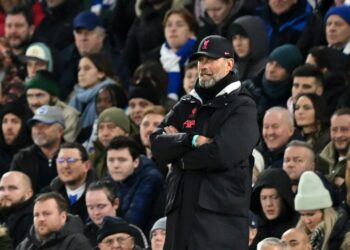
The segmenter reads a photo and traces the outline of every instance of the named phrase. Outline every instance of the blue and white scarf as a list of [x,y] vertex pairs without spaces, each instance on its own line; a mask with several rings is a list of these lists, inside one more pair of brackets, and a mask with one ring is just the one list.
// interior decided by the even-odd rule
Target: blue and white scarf
[[182,91],[182,86],[181,69],[187,61],[192,51],[192,49],[196,42],[196,38],[190,38],[185,44],[176,51],[176,53],[172,50],[166,42],[162,46],[160,52],[160,60],[164,69],[168,74],[168,84],[167,91],[168,97],[174,100],[178,100],[179,96]]

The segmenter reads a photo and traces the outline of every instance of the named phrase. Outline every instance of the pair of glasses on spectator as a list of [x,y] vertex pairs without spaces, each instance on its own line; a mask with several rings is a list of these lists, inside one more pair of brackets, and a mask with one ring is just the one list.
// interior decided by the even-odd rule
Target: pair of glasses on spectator
[[71,165],[77,162],[83,160],[79,158],[69,157],[67,158],[59,157],[56,159],[56,163],[59,164],[64,164],[65,162],[69,165]]
[[107,246],[111,246],[115,243],[113,242],[118,242],[118,244],[122,245],[129,239],[134,237],[131,236],[127,236],[129,237],[120,237],[110,238],[102,241],[102,243],[106,245]]

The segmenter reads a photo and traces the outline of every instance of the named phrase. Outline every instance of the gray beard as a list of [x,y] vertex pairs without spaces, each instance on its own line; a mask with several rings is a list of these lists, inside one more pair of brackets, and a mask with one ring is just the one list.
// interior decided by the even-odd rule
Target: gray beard
[[218,82],[213,78],[212,78],[208,80],[206,80],[206,81],[202,79],[199,76],[199,84],[202,88],[206,88],[207,89],[212,87]]

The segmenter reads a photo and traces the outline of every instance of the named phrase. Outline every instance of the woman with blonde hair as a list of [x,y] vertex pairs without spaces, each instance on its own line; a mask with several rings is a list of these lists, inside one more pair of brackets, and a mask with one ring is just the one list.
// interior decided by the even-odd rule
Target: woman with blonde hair
[[348,214],[342,209],[335,210],[332,206],[332,200],[329,192],[325,187],[318,175],[311,171],[305,171],[301,177],[298,187],[298,192],[295,198],[295,209],[300,213],[300,218],[297,227],[306,233],[310,238],[313,250],[341,250],[350,249],[350,224],[348,218]]

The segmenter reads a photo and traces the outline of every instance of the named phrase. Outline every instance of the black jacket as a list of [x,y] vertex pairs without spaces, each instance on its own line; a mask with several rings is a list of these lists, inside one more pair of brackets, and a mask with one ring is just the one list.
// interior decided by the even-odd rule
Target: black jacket
[[[167,195],[166,212],[169,220],[167,224],[168,231],[166,241],[170,243],[167,249],[182,249],[183,236],[188,238],[188,249],[199,249],[203,250],[212,249],[247,249],[248,242],[241,239],[248,239],[248,215],[251,180],[251,164],[249,160],[253,149],[259,138],[259,132],[256,120],[256,110],[254,102],[246,93],[240,82],[235,80],[230,73],[216,85],[226,83],[225,87],[213,98],[204,103],[195,90],[182,98],[167,115],[158,129],[151,136],[152,149],[153,155],[161,164],[172,163],[172,167],[167,179],[168,191]],[[191,146],[192,134],[198,134],[213,138],[213,142],[196,148]],[[176,213],[194,213],[190,221],[185,221],[172,222],[173,216],[177,218],[183,216]],[[163,134],[163,127],[173,125],[180,133],[168,135]],[[212,234],[219,235],[209,242],[205,237]],[[184,229],[188,230],[190,235],[181,235],[178,231]],[[193,207],[188,207],[187,199],[192,202]],[[216,228],[220,228],[220,235],[217,234]]]
[[[288,229],[295,226],[298,220],[298,215],[294,209],[294,195],[291,189],[291,182],[286,172],[282,169],[277,169],[271,168],[263,171],[256,181],[252,194],[251,199],[251,209],[258,217],[258,233],[252,245],[256,245],[260,241],[268,237],[275,237],[280,238],[283,233]],[[280,215],[276,219],[272,220],[267,219],[263,211],[260,200],[260,192],[264,187],[273,188],[277,189],[278,193],[281,198],[283,202],[282,209]]]
[[48,238],[43,241],[38,240],[38,237],[35,232],[34,227],[31,228],[30,233],[21,243],[15,250],[38,250],[42,249],[49,250],[91,250],[92,248],[89,243],[88,239],[83,235],[83,225],[79,217],[77,216],[68,215],[67,220],[64,226],[58,231],[51,234]]
[[0,223],[6,225],[8,233],[12,240],[13,246],[16,247],[27,235],[33,223],[33,215],[34,197],[33,197],[19,205],[6,210],[2,209],[0,211]]

